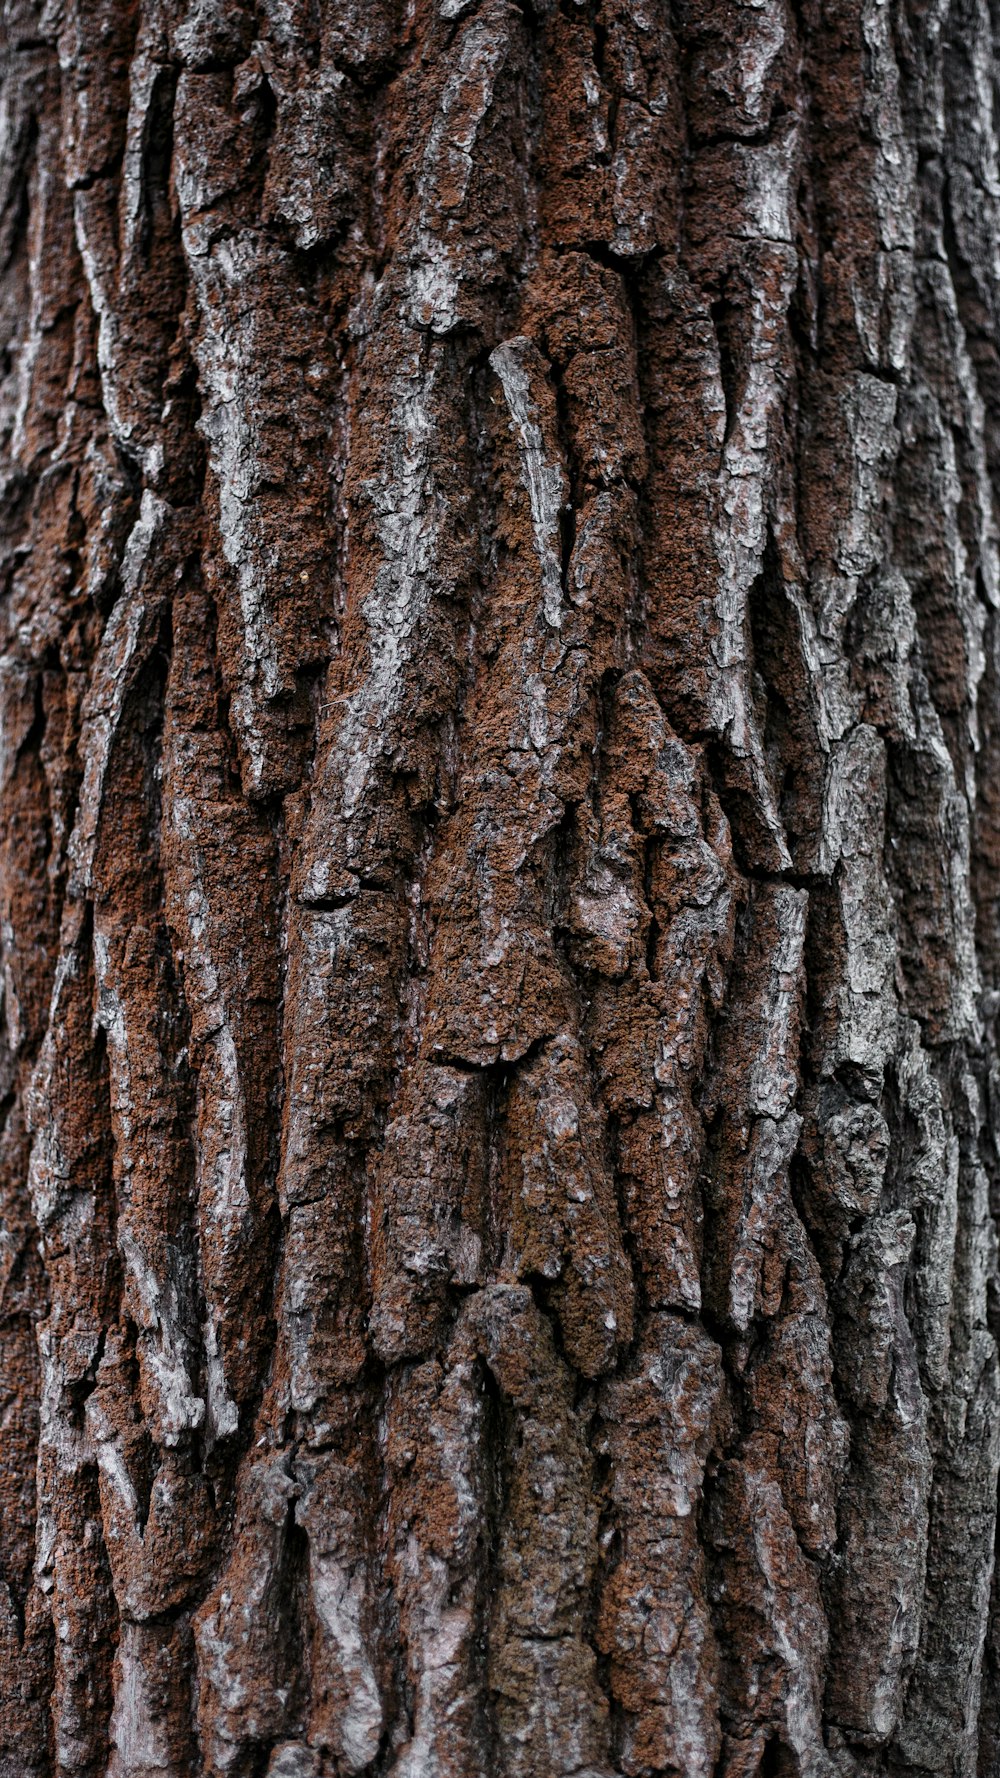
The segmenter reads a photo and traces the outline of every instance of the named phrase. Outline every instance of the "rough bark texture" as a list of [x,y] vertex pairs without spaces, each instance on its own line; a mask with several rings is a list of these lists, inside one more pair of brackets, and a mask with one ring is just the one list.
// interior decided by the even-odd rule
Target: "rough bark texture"
[[0,41],[0,932],[3,1006],[0,1162],[0,1771],[4,1778],[391,1774],[393,1778],[836,1778],[1000,1772],[1000,1593],[993,1594],[1000,1414],[996,1337],[1000,974],[1000,146],[994,120],[1000,12],[968,0],[4,0]]

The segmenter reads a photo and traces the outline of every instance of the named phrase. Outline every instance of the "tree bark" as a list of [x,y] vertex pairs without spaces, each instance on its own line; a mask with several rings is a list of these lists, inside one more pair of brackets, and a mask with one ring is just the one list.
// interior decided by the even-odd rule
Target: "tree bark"
[[3,0],[0,42],[0,739],[0,1286],[0,1773],[4,1777],[787,1778],[1000,1773],[1000,1600],[993,1591],[998,1465],[1000,858],[1000,161],[995,8],[961,0]]

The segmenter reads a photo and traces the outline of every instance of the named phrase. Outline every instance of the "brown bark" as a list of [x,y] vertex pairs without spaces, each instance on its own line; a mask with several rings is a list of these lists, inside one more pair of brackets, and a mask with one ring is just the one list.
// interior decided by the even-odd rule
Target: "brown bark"
[[843,1778],[1000,1772],[1000,1600],[992,1603],[1000,1421],[996,1339],[1000,963],[1000,144],[995,126],[997,18],[974,0],[224,0],[3,0],[0,127],[0,939],[3,1009],[0,1163],[0,1775],[471,1778]]

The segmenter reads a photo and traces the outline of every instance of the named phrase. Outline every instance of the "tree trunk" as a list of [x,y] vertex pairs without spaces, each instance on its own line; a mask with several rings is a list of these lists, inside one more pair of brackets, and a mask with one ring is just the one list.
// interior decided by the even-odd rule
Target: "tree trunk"
[[769,1778],[1000,1773],[1000,1591],[992,1601],[998,1473],[1000,854],[1000,145],[994,123],[998,11],[964,0],[190,0],[4,0],[1,46],[0,918],[3,976],[0,1298],[0,1775],[240,1778]]

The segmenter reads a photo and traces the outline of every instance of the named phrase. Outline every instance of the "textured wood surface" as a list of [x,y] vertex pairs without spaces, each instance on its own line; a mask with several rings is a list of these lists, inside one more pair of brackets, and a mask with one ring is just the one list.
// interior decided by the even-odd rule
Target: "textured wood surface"
[[992,1603],[1000,1428],[997,1262],[1000,960],[1000,156],[996,11],[970,0],[6,0],[0,11],[0,1775],[4,1778],[655,1778],[995,1778],[1000,1769],[1000,1599]]

